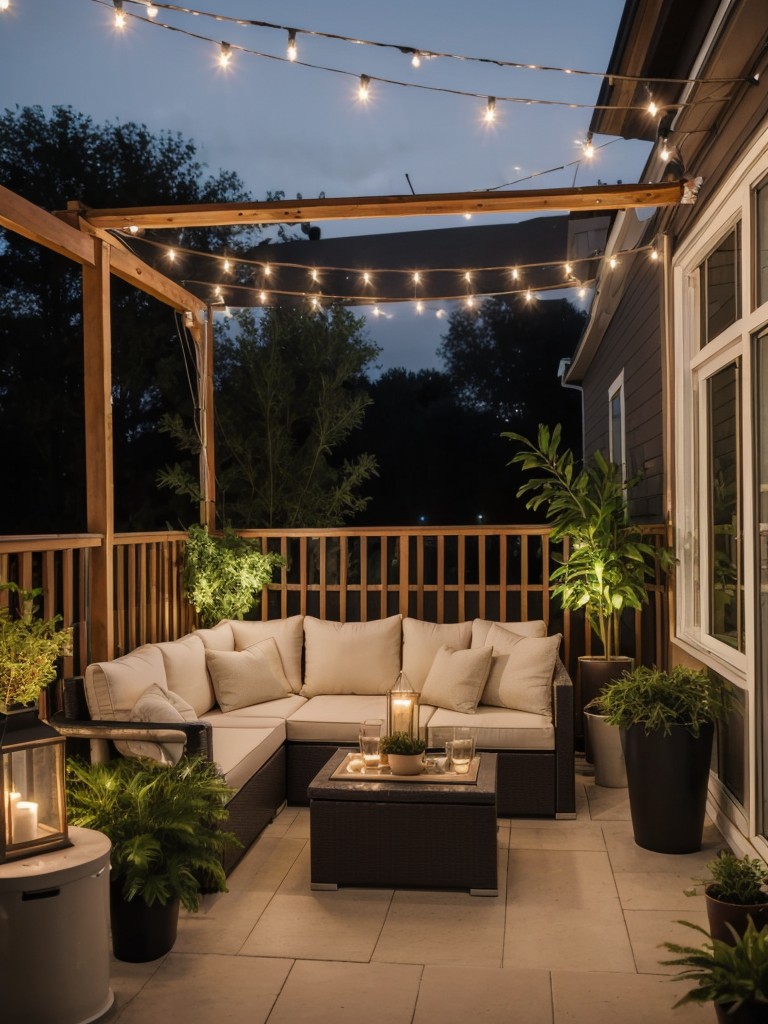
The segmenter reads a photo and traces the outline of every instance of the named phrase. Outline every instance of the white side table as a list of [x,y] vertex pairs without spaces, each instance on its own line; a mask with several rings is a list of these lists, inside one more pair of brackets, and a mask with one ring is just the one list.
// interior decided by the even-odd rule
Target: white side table
[[101,832],[70,826],[69,835],[73,847],[0,865],[0,984],[3,1024],[88,1024],[104,1014],[114,1002],[110,987],[109,890],[110,841]]

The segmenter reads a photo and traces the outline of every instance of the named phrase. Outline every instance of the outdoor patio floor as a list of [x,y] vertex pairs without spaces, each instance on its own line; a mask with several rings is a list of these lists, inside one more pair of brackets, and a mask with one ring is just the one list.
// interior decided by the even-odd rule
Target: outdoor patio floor
[[230,893],[210,898],[198,915],[182,913],[177,943],[168,957],[140,966],[113,961],[112,982],[116,1005],[103,1020],[123,1024],[219,1024],[441,1024],[476,1020],[489,1024],[641,1024],[714,1022],[714,1009],[708,1005],[670,1009],[686,986],[668,978],[673,969],[660,967],[665,939],[698,945],[698,935],[674,922],[680,919],[706,924],[703,896],[687,897],[682,893],[724,842],[708,821],[703,849],[698,854],[671,856],[644,851],[633,843],[626,791],[596,787],[587,768],[577,774],[577,820],[498,820],[499,898],[472,897],[463,892],[347,889],[317,893],[309,889],[309,811],[289,807],[265,830],[229,879]]

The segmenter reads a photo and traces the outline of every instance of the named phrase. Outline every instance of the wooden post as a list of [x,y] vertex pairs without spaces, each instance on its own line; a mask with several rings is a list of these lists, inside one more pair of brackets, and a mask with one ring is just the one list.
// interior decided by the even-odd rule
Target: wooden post
[[102,546],[93,551],[91,562],[90,632],[87,656],[89,660],[105,660],[114,656],[114,571],[113,566],[114,530],[113,452],[111,390],[110,253],[107,243],[95,241],[94,246],[95,266],[83,266],[83,315],[87,526],[88,532],[102,535]]
[[200,335],[198,350],[198,382],[199,429],[201,443],[199,469],[199,475],[201,499],[200,506],[200,523],[208,527],[209,531],[213,531],[216,526],[215,455],[214,440],[214,425],[213,312],[212,307],[208,305],[206,320]]

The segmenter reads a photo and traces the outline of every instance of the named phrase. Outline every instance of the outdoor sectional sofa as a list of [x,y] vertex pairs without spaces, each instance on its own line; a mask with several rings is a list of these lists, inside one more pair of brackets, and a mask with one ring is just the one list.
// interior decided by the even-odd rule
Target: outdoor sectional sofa
[[169,642],[146,645],[114,661],[89,664],[83,680],[90,723],[74,723],[71,708],[58,723],[68,736],[90,736],[92,757],[111,756],[106,741],[115,742],[120,753],[175,760],[185,747],[214,759],[235,792],[229,804],[230,825],[246,848],[285,803],[307,804],[307,785],[339,746],[356,746],[359,722],[369,718],[386,719],[386,697],[402,670],[412,688],[420,691],[420,725],[431,747],[438,747],[451,726],[471,726],[479,750],[498,753],[498,813],[502,816],[573,817],[575,811],[573,685],[559,658],[560,636],[547,637],[543,620],[500,624],[481,619],[455,624],[436,624],[397,615],[377,621],[340,623],[300,616],[262,621],[229,620]]

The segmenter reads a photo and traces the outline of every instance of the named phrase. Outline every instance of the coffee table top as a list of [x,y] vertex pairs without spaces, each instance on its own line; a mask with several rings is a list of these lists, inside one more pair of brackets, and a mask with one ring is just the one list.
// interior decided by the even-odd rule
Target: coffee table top
[[424,782],[418,785],[403,781],[391,776],[363,776],[357,775],[346,778],[331,779],[331,775],[349,753],[349,749],[338,749],[312,781],[307,789],[310,800],[389,801],[404,803],[456,803],[479,804],[496,803],[496,791],[497,754],[481,753],[476,783],[458,784],[453,782],[449,784]]

